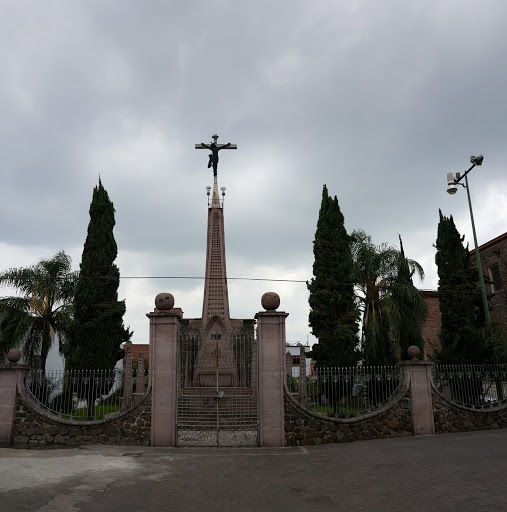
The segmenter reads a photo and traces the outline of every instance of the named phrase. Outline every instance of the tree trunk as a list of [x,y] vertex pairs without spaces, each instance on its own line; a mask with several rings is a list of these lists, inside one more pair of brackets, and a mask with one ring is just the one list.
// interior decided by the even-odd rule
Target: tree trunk
[[43,330],[41,350],[40,363],[41,372],[45,374],[46,366],[46,361],[48,354],[50,346],[50,337],[49,326],[45,323]]

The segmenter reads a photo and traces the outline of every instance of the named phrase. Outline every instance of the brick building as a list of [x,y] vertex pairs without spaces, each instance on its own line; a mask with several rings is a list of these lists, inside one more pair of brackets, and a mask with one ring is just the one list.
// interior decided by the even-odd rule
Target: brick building
[[[300,373],[300,367],[302,354],[305,354],[312,350],[308,343],[305,345],[299,342],[286,342],[286,367],[287,373],[293,377],[299,377]],[[305,357],[305,375],[314,375],[314,368],[315,364],[310,357]]]
[[[149,344],[130,344],[131,349],[132,361],[132,365],[134,368],[137,367],[139,353],[142,353],[145,366],[149,366]],[[177,313],[182,320],[183,317],[183,312],[181,308],[174,307],[170,311]],[[126,344],[123,344],[123,350],[126,351]],[[155,311],[159,311],[156,309],[155,307]]]
[[[489,298],[489,302],[492,322],[498,324],[501,328],[504,336],[507,336],[507,295],[505,286],[507,282],[507,232],[479,246],[479,251],[485,282],[486,292]],[[475,249],[469,252],[475,263]]]
[[438,292],[434,290],[419,290],[426,304],[427,309],[427,313],[425,321],[422,327],[422,335],[424,342],[424,359],[430,359],[434,351],[434,347],[440,347],[440,340],[439,338],[441,326],[441,314],[439,306]]
[[[143,355],[144,364],[149,366],[149,344],[130,344],[131,349],[132,361],[132,365],[134,368],[137,367],[138,359],[140,353],[144,354]],[[124,352],[126,350],[126,346],[124,343],[123,348]]]

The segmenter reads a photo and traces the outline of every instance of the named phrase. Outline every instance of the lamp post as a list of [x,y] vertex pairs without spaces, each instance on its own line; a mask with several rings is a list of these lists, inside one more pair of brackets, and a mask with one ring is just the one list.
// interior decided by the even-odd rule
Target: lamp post
[[[473,234],[475,247],[476,264],[478,270],[480,286],[486,324],[489,332],[491,332],[491,324],[489,311],[486,294],[483,274],[479,251],[476,233],[469,187],[467,175],[474,167],[482,165],[484,157],[480,155],[478,156],[471,156],[470,161],[473,165],[462,175],[456,173],[454,177],[452,173],[447,173],[447,180],[448,186],[447,191],[450,195],[454,195],[457,191],[457,186],[458,184],[466,188],[467,192],[470,214]],[[459,182],[465,177],[465,184]]]

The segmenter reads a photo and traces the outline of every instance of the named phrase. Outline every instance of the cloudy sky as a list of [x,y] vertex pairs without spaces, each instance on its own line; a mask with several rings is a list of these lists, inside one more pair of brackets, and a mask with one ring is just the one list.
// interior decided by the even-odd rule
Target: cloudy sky
[[[116,208],[116,238],[122,279],[119,294],[127,303],[126,323],[134,330],[133,342],[148,343],[148,313],[158,292],[170,291],[188,318],[201,316],[203,280],[130,278],[142,276],[204,276],[207,211],[206,186],[213,183],[206,152],[194,150],[195,143],[207,142],[218,132],[221,142],[237,143],[238,151],[221,151],[218,186],[226,186],[225,214],[228,277],[306,280],[312,276],[313,242],[323,184],[338,198],[349,232],[358,227],[371,234],[375,243],[397,243],[401,234],[407,256],[422,263],[427,277],[418,287],[435,290],[438,282],[433,258],[439,210],[454,217],[459,230],[473,246],[467,200],[463,188],[452,198],[446,192],[446,173],[467,170],[470,155],[484,153],[484,164],[469,174],[479,245],[507,231],[507,92],[507,5],[504,1],[420,0],[315,0],[244,1],[240,0],[85,0],[3,0],[0,4],[0,189],[0,270],[33,264],[64,249],[78,270],[89,218],[88,209],[99,174]],[[231,316],[250,319],[260,308],[260,297],[266,290],[280,293],[282,309],[288,312],[287,339],[313,343],[308,326],[307,290],[305,284],[229,280]]]

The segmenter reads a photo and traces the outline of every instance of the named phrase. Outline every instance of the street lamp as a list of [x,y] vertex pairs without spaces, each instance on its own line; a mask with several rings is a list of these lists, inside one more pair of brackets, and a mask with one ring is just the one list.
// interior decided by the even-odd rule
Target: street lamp
[[[462,175],[456,173],[454,177],[452,173],[447,173],[447,191],[450,195],[454,195],[458,189],[457,185],[460,185],[466,188],[467,192],[470,214],[473,234],[475,247],[476,263],[478,271],[482,298],[486,324],[489,331],[491,332],[491,326],[490,317],[486,294],[484,280],[477,239],[474,220],[471,200],[467,175],[474,167],[482,165],[484,157],[480,155],[478,156],[471,156],[470,161],[473,165]],[[459,182],[465,177],[465,184]]]

